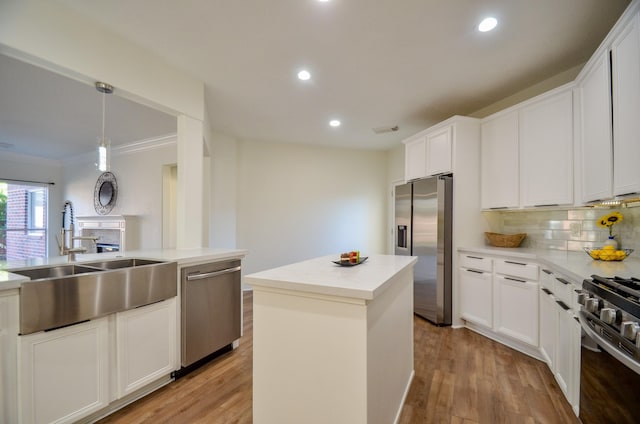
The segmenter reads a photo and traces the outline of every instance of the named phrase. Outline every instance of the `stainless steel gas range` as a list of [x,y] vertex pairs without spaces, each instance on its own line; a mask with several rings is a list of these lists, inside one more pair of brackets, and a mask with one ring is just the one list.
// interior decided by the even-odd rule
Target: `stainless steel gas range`
[[584,424],[599,423],[638,423],[638,405],[640,405],[640,278],[607,278],[593,275],[591,279],[583,280],[583,290],[578,296],[578,301],[581,305],[579,320],[587,337],[583,338],[581,353],[580,413],[580,419]]

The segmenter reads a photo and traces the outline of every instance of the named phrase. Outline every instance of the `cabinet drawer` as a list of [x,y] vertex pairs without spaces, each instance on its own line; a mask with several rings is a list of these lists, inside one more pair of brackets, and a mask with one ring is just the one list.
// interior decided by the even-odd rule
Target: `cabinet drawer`
[[538,266],[536,265],[516,260],[495,260],[495,272],[527,280],[536,281],[538,280]]
[[540,283],[541,287],[545,288],[552,292],[554,292],[554,288],[555,274],[551,271],[547,269],[541,269],[540,278]]
[[478,255],[470,254],[460,254],[460,266],[466,268],[473,269],[490,272],[492,271],[492,259],[483,257]]
[[574,290],[574,286],[571,281],[561,275],[554,275],[554,285],[553,292],[556,297],[567,305],[567,306],[572,307],[573,303]]

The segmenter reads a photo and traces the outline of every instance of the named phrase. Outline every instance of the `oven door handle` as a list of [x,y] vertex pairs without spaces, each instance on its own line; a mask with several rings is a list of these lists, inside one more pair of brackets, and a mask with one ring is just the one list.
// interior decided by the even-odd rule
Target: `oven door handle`
[[617,360],[625,365],[637,374],[640,374],[640,364],[635,361],[634,360],[618,350],[612,343],[595,332],[588,323],[583,311],[580,311],[579,316],[579,320],[582,328],[588,336],[592,338],[600,347],[606,351]]

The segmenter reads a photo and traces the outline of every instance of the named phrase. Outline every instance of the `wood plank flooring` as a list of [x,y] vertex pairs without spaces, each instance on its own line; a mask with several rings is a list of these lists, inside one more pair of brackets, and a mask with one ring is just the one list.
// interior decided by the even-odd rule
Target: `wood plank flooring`
[[[513,423],[579,423],[545,364],[468,330],[435,327],[421,318],[414,317],[415,377],[400,419],[401,424],[425,423],[480,424]],[[252,423],[252,292],[244,292],[244,333],[238,349],[225,354],[205,366],[98,422],[103,424],[110,423],[244,423]]]

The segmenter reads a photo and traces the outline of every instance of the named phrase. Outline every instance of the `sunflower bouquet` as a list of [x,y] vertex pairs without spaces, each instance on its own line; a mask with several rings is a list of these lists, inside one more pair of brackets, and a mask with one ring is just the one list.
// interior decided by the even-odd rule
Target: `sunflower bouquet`
[[623,220],[623,215],[619,212],[615,211],[608,214],[601,216],[598,221],[597,225],[602,228],[608,228],[609,232],[609,239],[614,239],[615,237],[612,232],[613,226]]
[[607,261],[619,261],[624,260],[627,256],[633,252],[633,249],[617,249],[617,243],[613,234],[613,226],[623,220],[623,215],[619,212],[612,212],[599,218],[597,224],[600,228],[608,228],[609,234],[609,239],[602,248],[583,248],[593,259]]

